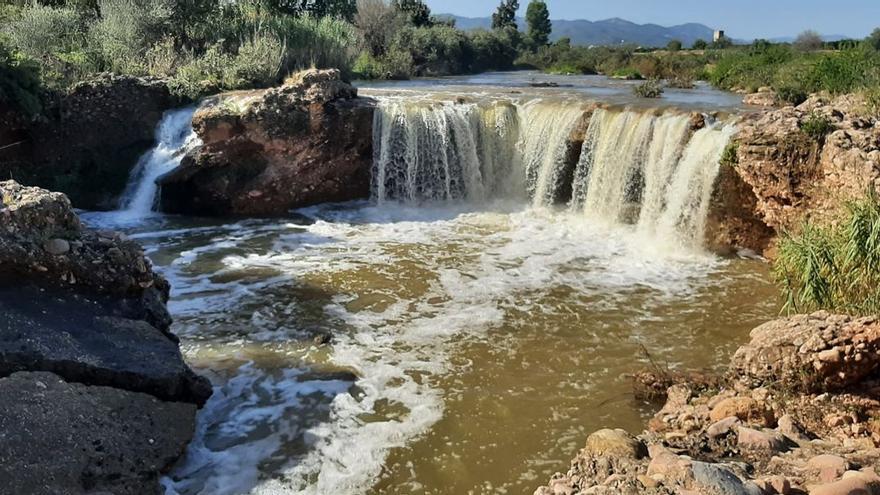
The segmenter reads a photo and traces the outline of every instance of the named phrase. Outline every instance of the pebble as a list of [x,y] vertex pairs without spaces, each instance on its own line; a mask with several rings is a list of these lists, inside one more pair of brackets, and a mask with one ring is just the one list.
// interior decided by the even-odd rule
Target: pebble
[[43,245],[44,250],[53,255],[62,255],[68,253],[70,250],[70,246],[69,242],[63,239],[54,238],[46,241]]

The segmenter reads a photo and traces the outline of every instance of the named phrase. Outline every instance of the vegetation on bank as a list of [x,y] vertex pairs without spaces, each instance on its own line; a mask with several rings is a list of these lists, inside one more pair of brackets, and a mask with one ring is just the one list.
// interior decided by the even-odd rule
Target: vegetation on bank
[[866,316],[880,314],[880,199],[873,189],[863,199],[849,203],[844,217],[839,223],[829,226],[806,223],[798,234],[786,234],[780,239],[778,257],[774,264],[775,275],[783,290],[786,302],[785,309],[793,313],[824,310],[845,314]]
[[[880,110],[880,29],[865,40],[826,43],[814,32],[806,31],[792,44],[775,44],[759,40],[747,46],[736,46],[726,37],[712,43],[698,40],[691,48],[674,39],[661,49],[630,46],[596,47],[573,46],[567,37],[550,43],[552,26],[546,1],[530,0],[526,13],[526,31],[520,31],[517,22],[518,0],[501,0],[492,16],[492,29],[469,31],[458,30],[451,19],[434,16],[422,0],[97,0],[11,0],[0,8],[0,97],[31,113],[38,110],[40,88],[59,90],[103,72],[168,78],[175,93],[192,98],[224,90],[271,86],[280,82],[292,71],[311,66],[340,68],[348,78],[393,79],[527,68],[558,74],[602,74],[618,78],[663,81],[666,87],[691,88],[696,80],[707,80],[720,89],[750,91],[766,87],[774,88],[786,102],[799,103],[810,93],[824,90],[835,94],[863,90],[874,108]],[[656,97],[656,83],[648,83],[636,91]]]

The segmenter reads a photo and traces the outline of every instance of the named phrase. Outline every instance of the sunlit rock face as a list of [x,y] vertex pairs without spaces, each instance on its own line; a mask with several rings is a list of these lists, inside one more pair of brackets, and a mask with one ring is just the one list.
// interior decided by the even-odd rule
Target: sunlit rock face
[[281,87],[260,91],[226,93],[207,100],[193,117],[193,128],[203,144],[184,158],[181,166],[161,179],[161,208],[163,212],[208,215],[280,216],[295,208],[326,202],[367,198],[369,191],[369,172],[372,155],[372,125],[374,101],[357,97],[357,90],[341,80],[337,70],[311,70],[294,76]]

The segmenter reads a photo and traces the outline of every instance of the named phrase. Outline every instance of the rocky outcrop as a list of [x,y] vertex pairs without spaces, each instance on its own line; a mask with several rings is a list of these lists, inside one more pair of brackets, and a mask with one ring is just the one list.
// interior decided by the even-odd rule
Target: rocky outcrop
[[94,232],[81,224],[65,195],[8,181],[0,182],[0,393],[0,484],[14,493],[159,493],[158,477],[181,456],[193,432],[196,408],[205,403],[212,391],[208,381],[196,375],[183,361],[176,337],[169,331],[171,320],[165,306],[169,290],[168,282],[154,272],[139,245],[114,232]]
[[760,88],[759,91],[745,95],[743,99],[744,104],[753,106],[772,107],[779,106],[782,102],[777,92],[766,86],[765,88]]
[[678,375],[685,380],[668,387],[665,406],[651,419],[646,430],[636,437],[619,430],[603,430],[592,434],[567,473],[558,473],[535,495],[580,494],[798,494],[879,494],[880,440],[880,374],[877,369],[876,324],[873,319],[853,319],[843,316],[818,313],[775,321],[755,329],[750,343],[740,348],[732,360],[729,373],[718,381],[692,380],[685,374]]
[[34,119],[27,119],[10,108],[0,108],[0,178],[14,179],[21,183],[66,193],[77,207],[87,209],[113,209],[128,180],[129,174],[140,156],[154,145],[155,129],[165,111],[183,103],[172,95],[163,80],[104,74],[92,80],[80,83],[66,91],[51,98],[44,114]]
[[[712,235],[751,247],[770,246],[774,236],[786,230],[797,230],[807,218],[821,222],[833,221],[847,201],[864,195],[868,188],[880,186],[880,122],[874,117],[866,117],[866,103],[854,95],[832,98],[814,95],[801,105],[768,110],[746,115],[738,125],[739,131],[732,144],[735,153],[730,162],[735,178],[722,175],[720,179],[736,186],[722,188],[733,192],[734,201],[724,201],[724,206],[739,205],[739,208],[717,209],[720,226]],[[743,196],[740,182],[748,188]],[[758,218],[764,227],[755,223]]]
[[808,393],[851,387],[876,374],[880,366],[880,324],[875,317],[856,319],[846,316],[819,312],[811,315],[801,315],[770,322],[752,330],[750,343],[740,348],[733,357],[732,366],[740,375],[750,378],[759,384],[783,383],[792,388]]
[[57,287],[83,289],[91,293],[113,295],[123,316],[142,319],[162,330],[168,330],[170,318],[165,307],[170,286],[162,277],[152,271],[150,263],[139,245],[118,233],[106,231],[97,232],[83,227],[66,196],[33,187],[25,187],[13,181],[2,181],[0,187],[0,277],[18,280],[24,278]]
[[296,75],[280,87],[267,90],[228,93],[206,100],[193,118],[193,127],[204,144],[187,156],[176,170],[161,179],[161,210],[171,213],[206,215],[280,216],[292,209],[324,202],[343,201],[368,197],[372,156],[372,128],[374,101],[357,97],[356,89],[341,80],[338,70],[311,70]]
[[0,469],[0,492],[14,494],[87,494],[110,493],[117,495],[163,494],[158,481],[159,476],[183,454],[194,430],[195,406],[187,403],[161,401],[152,396],[108,387],[90,386],[69,382],[52,373],[17,373],[0,380]]

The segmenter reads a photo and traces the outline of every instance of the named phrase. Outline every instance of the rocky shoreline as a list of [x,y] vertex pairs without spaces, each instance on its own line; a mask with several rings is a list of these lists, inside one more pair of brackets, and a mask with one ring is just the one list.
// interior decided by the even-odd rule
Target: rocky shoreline
[[656,393],[666,385],[664,406],[649,422],[646,430],[636,437],[622,430],[602,430],[592,434],[566,473],[555,474],[547,485],[537,489],[535,495],[672,494],[741,495],[799,494],[824,495],[880,493],[880,367],[880,322],[875,318],[856,319],[822,312],[774,320],[751,331],[751,341],[735,353],[726,374],[696,379],[694,374],[672,374],[660,369],[638,374],[636,391]]
[[12,493],[94,493],[139,494],[160,493],[159,477],[182,456],[194,432],[196,412],[212,394],[210,382],[194,373],[183,360],[176,337],[170,333],[171,318],[165,306],[170,285],[154,271],[139,245],[116,232],[90,230],[82,225],[65,195],[6,181],[0,183],[0,397],[0,486]]

